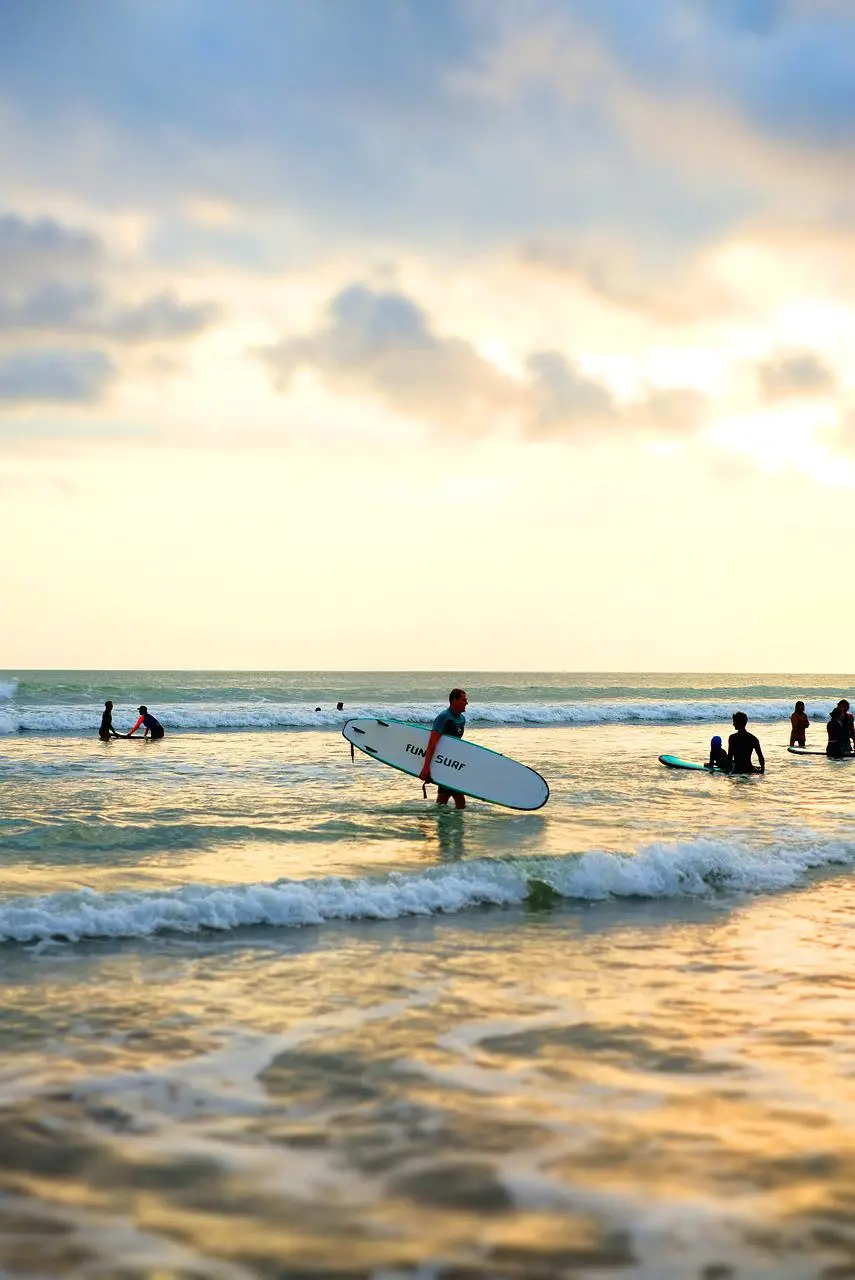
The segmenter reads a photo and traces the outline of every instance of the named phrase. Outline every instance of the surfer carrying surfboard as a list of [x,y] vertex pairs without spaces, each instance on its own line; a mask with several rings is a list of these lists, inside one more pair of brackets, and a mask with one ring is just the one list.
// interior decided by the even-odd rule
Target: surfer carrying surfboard
[[[449,694],[449,706],[438,714],[434,721],[425,753],[425,761],[419,777],[425,783],[431,782],[430,764],[441,737],[445,735],[462,738],[465,727],[465,709],[468,704],[466,691],[455,687]],[[465,794],[438,784],[436,803],[444,806],[452,798],[457,809],[465,809],[466,799]]]

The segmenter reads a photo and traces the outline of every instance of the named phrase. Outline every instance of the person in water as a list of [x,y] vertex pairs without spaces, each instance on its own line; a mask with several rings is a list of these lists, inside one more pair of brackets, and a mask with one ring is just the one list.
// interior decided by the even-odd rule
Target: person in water
[[805,705],[803,701],[797,701],[793,712],[790,718],[791,723],[790,746],[798,746],[802,748],[806,747],[806,730],[811,723],[805,712]]
[[148,712],[148,708],[142,704],[138,709],[140,714],[139,718],[127,736],[131,737],[142,724],[144,727],[144,738],[148,738],[150,734],[152,740],[162,739],[164,736],[164,731],[163,727],[157,719]]
[[[743,712],[736,712],[732,718],[735,732],[729,736],[727,753],[730,772],[736,774],[765,773],[765,761],[759,741],[756,736],[748,732],[746,727],[748,716]],[[755,752],[760,766],[753,765],[752,757]]]
[[730,772],[730,764],[728,753],[724,750],[721,737],[716,735],[711,738],[709,762],[704,766],[712,771],[715,767],[724,772]]
[[113,738],[122,736],[113,728],[112,721],[113,702],[107,699],[105,706],[98,733],[99,738],[103,741],[108,741]]
[[[419,777],[425,783],[431,782],[430,765],[441,736],[462,737],[465,729],[465,709],[468,704],[467,694],[463,689],[453,688],[449,695],[449,707],[438,714],[434,721],[426,750],[425,761]],[[449,799],[453,799],[456,809],[464,809],[466,801],[465,795],[453,789],[438,784],[436,803],[440,805],[447,805]]]
[[838,759],[847,754],[846,748],[848,744],[841,706],[837,705],[831,710],[826,727],[827,733],[827,739],[826,753],[828,757]]
[[850,703],[845,699],[841,699],[837,705],[841,713],[841,724],[843,732],[843,754],[851,754],[855,745],[855,718],[850,710]]

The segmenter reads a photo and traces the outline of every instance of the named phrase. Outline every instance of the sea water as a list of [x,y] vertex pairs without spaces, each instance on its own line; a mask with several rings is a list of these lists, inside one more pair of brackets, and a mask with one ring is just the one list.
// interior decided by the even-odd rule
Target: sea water
[[[855,1276],[855,894],[852,883],[854,762],[788,755],[789,713],[796,698],[806,700],[813,745],[822,745],[828,708],[855,686],[852,675],[737,676],[420,673],[0,672],[0,1045],[0,1276],[116,1278],[375,1277],[379,1280],[584,1277],[683,1278]],[[374,713],[428,723],[458,682],[469,692],[467,737],[529,763],[550,781],[550,804],[532,815],[472,802],[464,813],[437,809],[417,782],[350,751],[338,729],[348,716]],[[766,776],[734,778],[668,770],[656,761],[662,751],[700,760],[737,708],[746,711],[767,755]],[[145,702],[167,729],[163,742],[97,740],[100,711],[109,696],[117,728],[129,728]]]

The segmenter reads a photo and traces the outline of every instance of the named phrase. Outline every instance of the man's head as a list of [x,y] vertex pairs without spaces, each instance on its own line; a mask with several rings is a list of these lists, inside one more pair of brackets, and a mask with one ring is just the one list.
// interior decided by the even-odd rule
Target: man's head
[[746,713],[742,712],[735,712],[732,717],[732,722],[736,730],[740,730],[745,729],[748,719]]
[[146,705],[142,705],[138,707],[138,712],[141,714],[147,714],[148,709]]
[[468,704],[468,698],[465,690],[458,688],[453,688],[449,694],[449,706],[451,711],[455,714],[462,714]]
[[843,713],[848,712],[850,705],[847,699],[841,699],[838,704],[838,706]]
[[105,709],[110,710],[114,709],[113,708],[113,702],[109,700],[108,700],[106,701],[105,702]]

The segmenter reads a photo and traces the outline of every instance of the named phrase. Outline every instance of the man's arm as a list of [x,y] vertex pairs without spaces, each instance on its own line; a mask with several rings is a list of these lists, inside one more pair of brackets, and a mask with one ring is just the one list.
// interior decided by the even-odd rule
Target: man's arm
[[430,764],[441,735],[436,729],[432,729],[426,749],[424,765],[419,776],[422,781],[427,782],[431,781],[430,772]]
[[760,766],[760,771],[764,773],[765,771],[765,761],[761,747],[758,739],[755,738],[755,748]]
[[143,722],[144,716],[140,715],[137,721],[131,730],[129,731],[127,736],[129,737],[133,735]]

